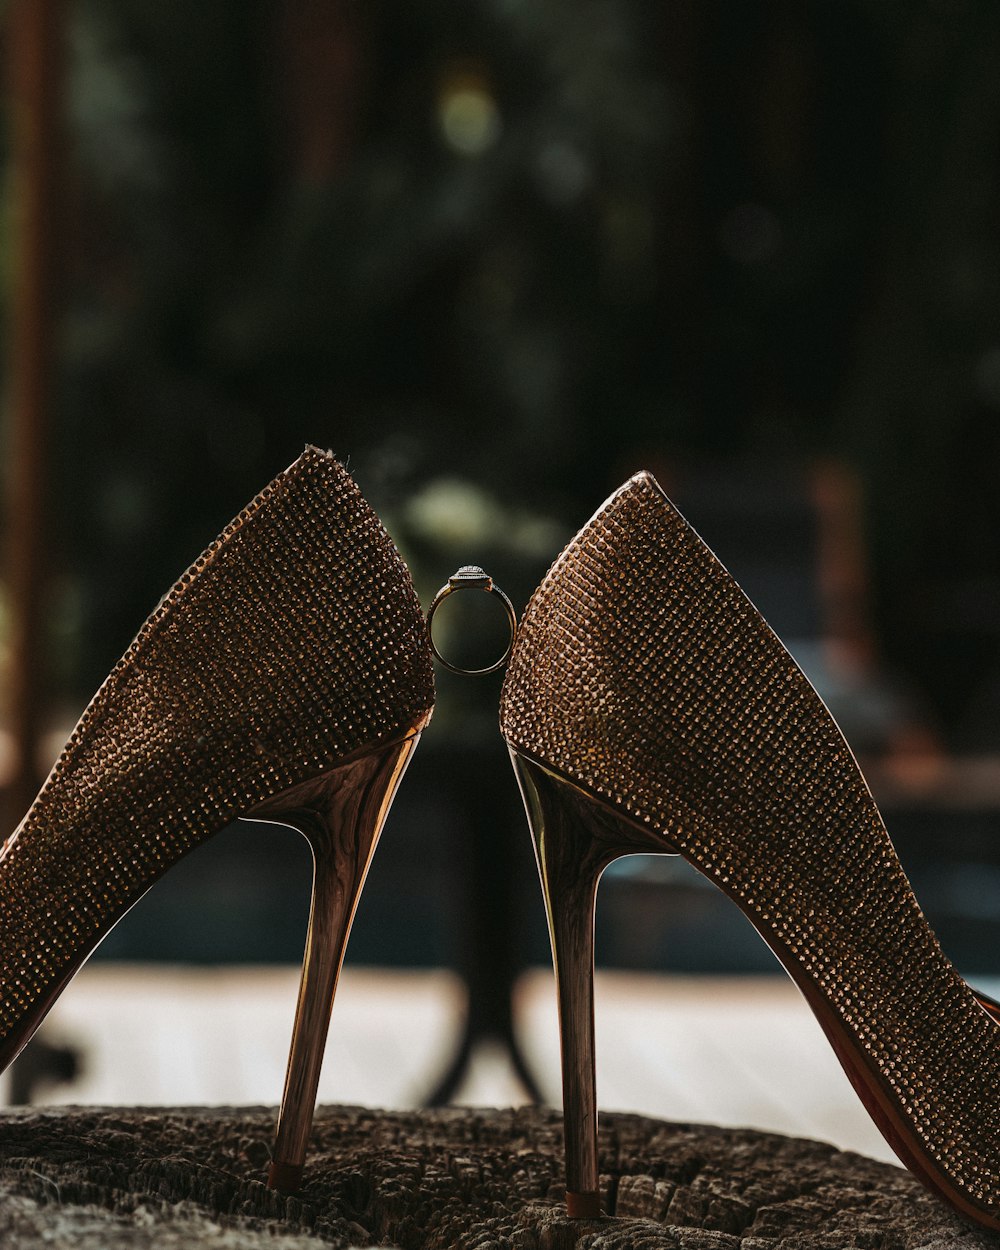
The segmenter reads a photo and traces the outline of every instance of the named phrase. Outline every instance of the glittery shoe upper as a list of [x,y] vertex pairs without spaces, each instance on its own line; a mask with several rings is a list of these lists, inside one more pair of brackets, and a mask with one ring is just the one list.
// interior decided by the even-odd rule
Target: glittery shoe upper
[[326,770],[351,753],[407,734],[427,721],[433,701],[433,679],[421,612],[408,572],[385,531],[343,467],[330,456],[312,447],[250,503],[167,594],[91,702],[34,804],[0,856],[0,1066],[11,1059],[66,978],[145,889],[179,857],[252,806]]
[[841,734],[814,690],[745,595],[647,474],[637,475],[609,500],[555,562],[526,611],[502,695],[501,725],[509,745],[575,782],[624,815],[652,827],[739,903],[798,981],[827,1030],[837,1035],[895,1123],[909,1132],[910,1163],[942,1179],[934,1184],[994,1219],[1000,1203],[1000,1033],[946,959],[918,908],[864,781]]

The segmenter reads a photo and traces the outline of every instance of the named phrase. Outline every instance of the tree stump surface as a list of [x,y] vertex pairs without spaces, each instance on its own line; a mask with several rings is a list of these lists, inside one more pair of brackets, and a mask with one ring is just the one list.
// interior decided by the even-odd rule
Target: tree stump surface
[[0,1245],[6,1250],[136,1250],[198,1250],[300,1250],[386,1246],[409,1250],[861,1250],[997,1250],[1000,1239],[965,1222],[900,1169],[818,1143],[748,1130],[673,1124],[625,1114],[602,1115],[601,1162],[605,1220],[568,1221],[561,1204],[561,1119],[544,1109],[391,1112],[333,1107],[319,1110],[303,1188],[290,1197],[267,1190],[263,1184],[275,1114],[265,1109],[16,1109],[0,1112]]

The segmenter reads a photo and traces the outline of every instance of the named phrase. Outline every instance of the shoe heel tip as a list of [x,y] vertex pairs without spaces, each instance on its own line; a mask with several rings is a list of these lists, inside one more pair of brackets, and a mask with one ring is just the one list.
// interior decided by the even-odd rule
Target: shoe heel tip
[[600,1219],[602,1214],[599,1191],[588,1191],[580,1192],[566,1191],[566,1198],[567,1214],[570,1219]]
[[270,1163],[268,1173],[267,1188],[287,1193],[294,1192],[299,1189],[304,1171],[304,1166],[274,1161]]

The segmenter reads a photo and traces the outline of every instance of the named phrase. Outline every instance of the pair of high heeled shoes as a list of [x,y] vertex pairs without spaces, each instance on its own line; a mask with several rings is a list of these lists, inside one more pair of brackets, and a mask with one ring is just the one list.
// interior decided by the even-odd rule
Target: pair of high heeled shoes
[[[681,854],[737,902],[799,985],[872,1117],[905,1164],[934,1191],[976,1222],[1000,1230],[1000,1036],[995,1005],[970,990],[945,958],[915,901],[847,744],[817,695],[760,615],[648,474],[638,474],[609,499],[558,558],[528,605],[504,683],[500,718],[528,810],[549,918],[560,1003],[569,1212],[580,1217],[599,1215],[593,1020],[593,911],[598,877],[613,858],[637,851]],[[329,455],[310,448],[239,515],[166,596],[92,700],[40,793],[0,856],[0,1069],[14,1058],[78,968],[131,905],[177,860],[238,816],[287,823],[305,834],[315,855],[314,889],[299,999],[269,1184],[289,1191],[301,1182],[330,1010],[351,920],[387,810],[434,703],[431,660],[421,611],[405,565],[345,470]]]

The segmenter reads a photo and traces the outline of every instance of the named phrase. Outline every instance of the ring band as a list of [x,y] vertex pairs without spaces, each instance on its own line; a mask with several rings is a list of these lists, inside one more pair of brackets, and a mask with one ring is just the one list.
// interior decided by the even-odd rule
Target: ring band
[[[428,611],[426,622],[429,645],[434,656],[449,671],[466,676],[480,676],[494,672],[504,666],[511,654],[517,631],[517,618],[515,610],[509,598],[479,566],[462,566],[435,595]],[[459,590],[480,590],[499,598],[505,609],[510,629],[510,638],[504,653],[495,663],[483,668],[470,670],[455,665],[443,656],[434,643],[432,625],[435,613],[447,597]]]

